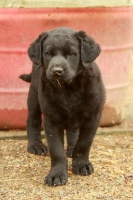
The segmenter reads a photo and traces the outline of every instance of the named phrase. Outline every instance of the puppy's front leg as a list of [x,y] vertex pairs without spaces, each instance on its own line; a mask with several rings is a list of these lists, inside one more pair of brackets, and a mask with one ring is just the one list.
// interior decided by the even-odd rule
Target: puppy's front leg
[[67,168],[67,161],[64,149],[64,133],[63,129],[56,126],[49,121],[45,115],[44,122],[44,127],[48,144],[51,160],[51,169],[48,175],[46,176],[45,181],[48,185],[58,186],[61,185],[65,185],[67,181],[67,173],[68,175]]
[[100,114],[91,117],[87,120],[84,123],[80,129],[79,136],[79,138],[74,149],[73,156],[72,166],[72,170],[74,174],[86,175],[90,175],[93,171],[93,167],[90,161],[89,160],[89,155],[91,146],[98,127],[101,114],[99,113]]

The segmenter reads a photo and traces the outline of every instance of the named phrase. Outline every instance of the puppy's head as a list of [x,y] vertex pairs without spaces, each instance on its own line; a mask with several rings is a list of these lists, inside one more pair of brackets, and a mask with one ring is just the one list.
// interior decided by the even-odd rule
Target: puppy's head
[[40,35],[39,36],[31,45],[28,50],[28,53],[30,58],[36,66],[43,66],[46,72],[46,74],[47,78],[51,81],[58,80],[61,82],[71,83],[74,78],[79,74],[81,73],[83,69],[89,67],[90,63],[93,62],[100,53],[100,46],[90,37],[84,32],[82,31],[77,32],[71,29],[67,28],[59,28],[46,32],[45,32]]

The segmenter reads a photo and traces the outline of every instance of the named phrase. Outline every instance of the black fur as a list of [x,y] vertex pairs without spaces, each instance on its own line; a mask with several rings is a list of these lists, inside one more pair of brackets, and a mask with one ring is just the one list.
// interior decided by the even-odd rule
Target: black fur
[[43,122],[51,158],[51,169],[45,180],[46,184],[56,186],[66,184],[67,180],[67,161],[64,149],[64,130],[66,130],[67,140],[68,144],[67,149],[67,153],[72,159],[72,170],[74,174],[89,175],[93,172],[93,167],[89,160],[89,156],[90,150],[96,131],[98,127],[101,114],[105,100],[105,90],[98,66],[93,62],[100,53],[100,46],[90,37],[86,33],[82,31],[77,32],[68,28],[59,28],[43,33],[30,45],[28,52],[29,56],[33,63],[32,73],[28,75],[21,75],[20,78],[28,82],[31,81],[28,99],[28,117],[27,122],[28,144],[28,152],[39,155],[43,154],[47,154],[47,149],[42,142],[40,133],[42,120],[41,118],[42,112],[44,116]]
[[23,74],[19,76],[19,78],[25,81],[30,83],[31,81],[31,73],[29,74]]

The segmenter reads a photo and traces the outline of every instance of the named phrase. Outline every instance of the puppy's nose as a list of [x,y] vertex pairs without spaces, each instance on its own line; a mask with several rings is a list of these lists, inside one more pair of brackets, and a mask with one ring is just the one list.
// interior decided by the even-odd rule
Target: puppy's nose
[[53,73],[59,75],[60,77],[63,71],[63,68],[59,67],[53,67],[51,70]]

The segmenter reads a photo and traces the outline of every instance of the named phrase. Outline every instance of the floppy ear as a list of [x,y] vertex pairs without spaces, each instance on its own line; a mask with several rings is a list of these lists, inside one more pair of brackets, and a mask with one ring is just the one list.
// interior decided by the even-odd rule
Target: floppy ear
[[80,40],[81,48],[81,58],[82,64],[84,67],[88,67],[90,63],[94,61],[99,55],[101,50],[100,47],[100,45],[95,42],[92,38],[87,35],[86,34],[86,33],[82,31],[78,31],[80,32],[76,33],[77,38]]
[[42,53],[43,49],[43,42],[46,38],[48,34],[47,33],[47,32],[40,34],[36,40],[31,44],[28,50],[28,53],[29,57],[33,63],[35,63],[38,67],[42,65],[43,64],[42,55],[43,51]]

